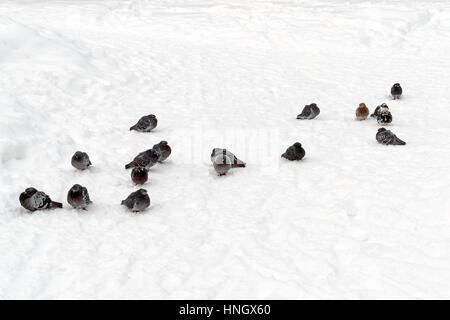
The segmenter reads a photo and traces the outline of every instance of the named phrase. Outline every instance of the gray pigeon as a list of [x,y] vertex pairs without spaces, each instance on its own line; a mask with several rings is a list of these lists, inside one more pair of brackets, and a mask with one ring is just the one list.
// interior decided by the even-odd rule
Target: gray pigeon
[[171,149],[167,142],[168,141],[162,141],[154,145],[152,149],[156,151],[157,152],[159,156],[158,158],[158,162],[161,162],[165,160],[169,157],[171,153]]
[[32,212],[38,210],[58,208],[62,208],[63,207],[62,203],[56,202],[51,200],[50,197],[43,192],[31,187],[26,189],[23,193],[20,194],[19,199],[22,206],[26,209]]
[[232,167],[232,161],[228,156],[225,149],[224,148],[222,154],[219,154],[214,157],[213,161],[213,165],[215,170],[218,174],[219,176],[226,175],[226,174]]
[[79,170],[84,170],[91,166],[92,164],[87,153],[79,151],[76,151],[71,160],[71,162],[72,166]]
[[132,169],[131,176],[132,181],[136,184],[144,184],[148,179],[148,171],[146,168],[142,167],[136,167]]
[[400,98],[402,94],[402,88],[399,83],[395,83],[391,89],[391,94],[394,100],[396,99],[400,99]]
[[245,167],[246,165],[246,163],[239,159],[232,153],[229,151],[225,149],[219,148],[214,148],[212,151],[211,156],[211,160],[214,164],[214,159],[215,159],[217,155],[222,155],[224,152],[231,161],[231,167],[234,168],[241,167]]
[[297,119],[313,119],[319,115],[320,114],[320,110],[316,103],[313,103],[309,105],[305,105],[305,106],[302,111],[297,117]]
[[67,197],[67,201],[73,208],[86,210],[87,206],[93,202],[90,200],[88,192],[86,188],[78,184],[76,184],[72,186],[72,187],[68,192]]
[[379,143],[387,145],[404,145],[407,143],[400,139],[393,133],[389,130],[387,130],[384,128],[379,128],[377,133],[376,135],[376,139]]
[[143,189],[139,189],[138,191],[132,193],[124,200],[120,203],[134,212],[138,212],[143,211],[150,206],[150,199],[148,195],[147,190]]
[[149,115],[145,116],[143,116],[134,126],[130,127],[130,131],[133,130],[140,132],[149,132],[155,128],[156,128],[158,122],[156,117],[152,114]]
[[305,151],[302,147],[301,143],[297,142],[285,150],[287,151],[281,155],[283,157],[291,161],[299,160],[303,159],[305,155]]
[[125,164],[125,169],[127,169],[137,167],[144,167],[148,169],[157,163],[159,158],[159,154],[154,150],[150,149],[140,153],[135,157],[133,161],[132,161],[126,165]]

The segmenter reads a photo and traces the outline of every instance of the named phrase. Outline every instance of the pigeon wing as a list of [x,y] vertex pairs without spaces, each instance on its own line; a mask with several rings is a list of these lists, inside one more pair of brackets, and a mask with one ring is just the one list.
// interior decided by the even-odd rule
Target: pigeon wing
[[310,106],[306,105],[308,106],[305,106],[301,113],[297,117],[297,119],[304,119],[308,118],[311,114],[311,110]]
[[51,201],[49,196],[44,193],[45,192],[37,191],[31,198],[31,204],[34,208],[39,209],[43,209],[47,207]]

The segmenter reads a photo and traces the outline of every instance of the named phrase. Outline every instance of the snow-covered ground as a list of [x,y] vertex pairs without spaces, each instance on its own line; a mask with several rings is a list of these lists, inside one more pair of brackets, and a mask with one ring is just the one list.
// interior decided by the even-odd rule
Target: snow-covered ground
[[[190,1],[2,1],[0,10],[0,298],[290,298],[450,298],[450,74],[450,1],[293,1],[194,0]],[[174,149],[167,163],[153,167],[146,187],[153,205],[143,214],[131,214],[119,202],[136,189],[123,166],[138,153],[165,139]],[[394,115],[390,129],[407,142],[407,146],[383,146],[376,142],[377,121],[354,121],[354,109],[363,101],[372,109],[386,101]],[[29,214],[19,204],[18,195],[30,185],[65,203],[64,209]],[[212,147],[226,147],[249,164],[246,169],[234,169],[225,178],[216,176],[209,159]],[[88,212],[73,211],[66,203],[66,193],[75,182],[87,187],[94,203]],[[159,118],[158,129],[146,134],[127,131],[138,118],[152,112]],[[69,162],[76,149],[88,152],[94,165],[88,172],[76,172]],[[279,157],[296,140],[306,148],[306,159],[296,164]],[[321,109],[320,117],[311,121],[295,120],[304,105],[315,101]],[[405,98],[395,102],[388,97],[392,83],[401,82]]]

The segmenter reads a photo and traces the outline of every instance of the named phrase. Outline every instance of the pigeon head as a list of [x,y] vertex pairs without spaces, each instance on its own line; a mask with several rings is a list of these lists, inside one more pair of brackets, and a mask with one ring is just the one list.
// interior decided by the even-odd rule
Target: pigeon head
[[29,188],[27,188],[24,193],[28,195],[29,196],[30,196],[36,193],[37,191],[38,190],[32,187]]
[[22,202],[27,199],[29,198],[37,192],[38,191],[34,188],[30,187],[31,188],[27,188],[24,192],[22,192],[19,197],[20,202]]
[[300,148],[302,147],[301,143],[297,142],[295,144],[294,142],[294,147],[299,148]]
[[389,107],[385,104],[382,104],[380,107],[380,112],[385,112],[389,111]]
[[82,159],[83,157],[83,152],[79,151],[77,151],[76,153],[75,151],[74,158],[78,159]]
[[315,103],[311,103],[310,106],[313,107],[317,107],[317,104]]
[[217,153],[218,155],[218,153],[220,149],[221,148],[215,148],[212,150],[211,157],[214,157]]
[[399,83],[395,83],[394,86],[395,87],[397,88],[401,86],[400,85]]
[[379,127],[378,132],[381,132],[388,131],[384,128],[380,128]]
[[147,195],[147,190],[143,189],[139,189],[137,192],[139,193],[137,194],[143,195]]
[[365,103],[361,103],[360,102],[359,107],[366,107]]
[[149,117],[150,118],[154,119],[155,118],[156,118],[154,114],[150,114]]
[[158,144],[161,146],[166,146],[168,144],[167,141],[162,141]]
[[70,191],[74,193],[78,193],[80,192],[82,188],[81,185],[77,184],[76,184],[74,185],[73,185]]

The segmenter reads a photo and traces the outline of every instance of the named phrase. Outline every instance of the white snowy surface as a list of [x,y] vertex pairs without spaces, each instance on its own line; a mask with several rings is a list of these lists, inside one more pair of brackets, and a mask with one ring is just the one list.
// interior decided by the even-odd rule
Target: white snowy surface
[[[450,3],[446,1],[224,1],[1,1],[0,8],[0,299],[31,298],[161,298],[278,298],[297,299],[322,298],[450,298],[450,58]],[[153,205],[144,214],[129,213],[119,202],[136,189],[123,166],[138,153],[165,139],[174,149],[168,162],[151,168],[147,188]],[[393,121],[389,128],[408,144],[404,146],[383,146],[376,142],[377,121],[354,121],[354,109],[363,101],[372,110],[384,101],[391,107]],[[21,208],[17,197],[29,185],[46,192],[54,200],[64,202],[64,209],[30,213]],[[212,147],[226,147],[249,164],[245,169],[234,169],[225,177],[217,177],[209,161]],[[94,203],[88,212],[69,209],[65,194],[75,182],[87,187]],[[158,117],[159,127],[148,135],[127,130],[141,117],[152,112]],[[304,161],[293,163],[280,158],[285,149],[298,140],[307,151]],[[88,152],[94,167],[79,173],[69,163],[76,150]],[[311,121],[295,120],[304,105],[315,101],[321,109],[320,117]],[[397,81],[404,87],[404,99],[390,101],[389,89]]]

